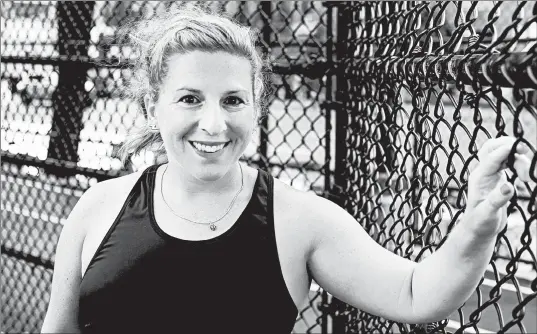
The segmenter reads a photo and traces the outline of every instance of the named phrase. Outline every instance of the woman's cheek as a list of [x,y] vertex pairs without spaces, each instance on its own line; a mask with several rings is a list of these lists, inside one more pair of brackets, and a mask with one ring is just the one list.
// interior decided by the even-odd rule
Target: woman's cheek
[[244,123],[244,120],[239,128],[239,133],[242,140],[246,142],[250,142],[251,141],[254,130],[254,124],[255,126],[253,119]]

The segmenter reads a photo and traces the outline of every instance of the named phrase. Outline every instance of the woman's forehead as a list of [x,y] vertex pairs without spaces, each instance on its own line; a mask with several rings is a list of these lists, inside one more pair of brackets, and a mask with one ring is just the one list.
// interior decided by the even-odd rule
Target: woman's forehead
[[225,52],[219,52],[213,53],[198,51],[195,51],[184,54],[176,54],[170,57],[167,63],[168,67],[167,84],[177,87],[187,87],[199,90],[208,85],[213,86],[224,86],[230,90],[251,90],[252,76],[252,68],[249,60],[244,57],[230,54]]

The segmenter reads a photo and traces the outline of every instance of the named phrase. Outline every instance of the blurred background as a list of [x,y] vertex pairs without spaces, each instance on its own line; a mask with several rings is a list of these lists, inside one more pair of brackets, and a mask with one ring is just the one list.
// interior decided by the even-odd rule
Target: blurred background
[[[477,162],[476,153],[487,138],[510,134],[529,147],[532,161],[532,182],[520,183],[512,169],[508,174],[518,191],[511,204],[508,228],[498,238],[497,248],[484,279],[469,300],[446,321],[425,325],[399,324],[361,312],[339,301],[313,283],[309,301],[297,319],[294,333],[391,332],[537,333],[536,187],[537,109],[537,5],[533,2],[436,2],[211,1],[198,3],[224,12],[259,31],[259,49],[274,63],[268,113],[255,140],[248,148],[243,159],[299,189],[317,193],[346,208],[379,244],[402,256],[418,262],[438,248],[464,212],[467,175]],[[146,122],[136,104],[124,98],[121,91],[132,72],[127,61],[133,52],[117,44],[115,33],[126,20],[179,6],[192,6],[192,2],[122,1],[5,1],[1,2],[1,90],[2,224],[2,332],[38,332],[46,311],[56,243],[64,221],[84,191],[97,182],[145,168],[157,162],[151,150],[130,158],[127,166],[122,166],[115,153],[130,129]]]

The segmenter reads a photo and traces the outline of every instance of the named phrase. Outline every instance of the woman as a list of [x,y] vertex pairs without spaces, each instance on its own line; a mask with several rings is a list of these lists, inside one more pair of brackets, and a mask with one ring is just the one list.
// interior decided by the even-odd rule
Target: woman
[[[125,143],[123,154],[153,147],[169,161],[130,175],[99,183],[85,192],[65,223],[57,248],[50,301],[42,332],[157,332],[288,333],[292,330],[297,313],[306,300],[312,279],[334,296],[364,311],[405,323],[423,323],[443,319],[455,310],[470,296],[483,274],[493,251],[496,236],[506,223],[506,206],[514,191],[501,172],[516,140],[506,137],[489,140],[479,151],[481,163],[470,177],[467,212],[439,250],[419,264],[397,256],[378,245],[348,213],[328,200],[293,189],[264,172],[239,163],[239,159],[252,137],[260,113],[263,93],[263,63],[254,46],[255,39],[250,30],[217,15],[194,9],[158,15],[129,28],[131,45],[141,53],[135,65],[131,92],[148,116],[147,127]],[[514,165],[522,180],[529,180],[529,161],[520,147]]]

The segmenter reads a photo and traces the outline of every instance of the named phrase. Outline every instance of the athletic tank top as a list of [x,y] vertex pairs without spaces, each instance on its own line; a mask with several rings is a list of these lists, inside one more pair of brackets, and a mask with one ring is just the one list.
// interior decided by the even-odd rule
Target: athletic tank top
[[259,170],[251,199],[239,218],[231,228],[215,238],[199,241],[182,240],[169,235],[159,228],[155,220],[153,209],[153,193],[156,171],[159,165],[153,165],[145,170],[129,194],[119,214],[99,246],[88,267],[81,282],[78,320],[82,333],[99,333],[106,332],[123,333],[134,332],[159,333],[291,333],[298,311],[290,295],[282,275],[276,244],[273,219],[273,179],[268,173]]

